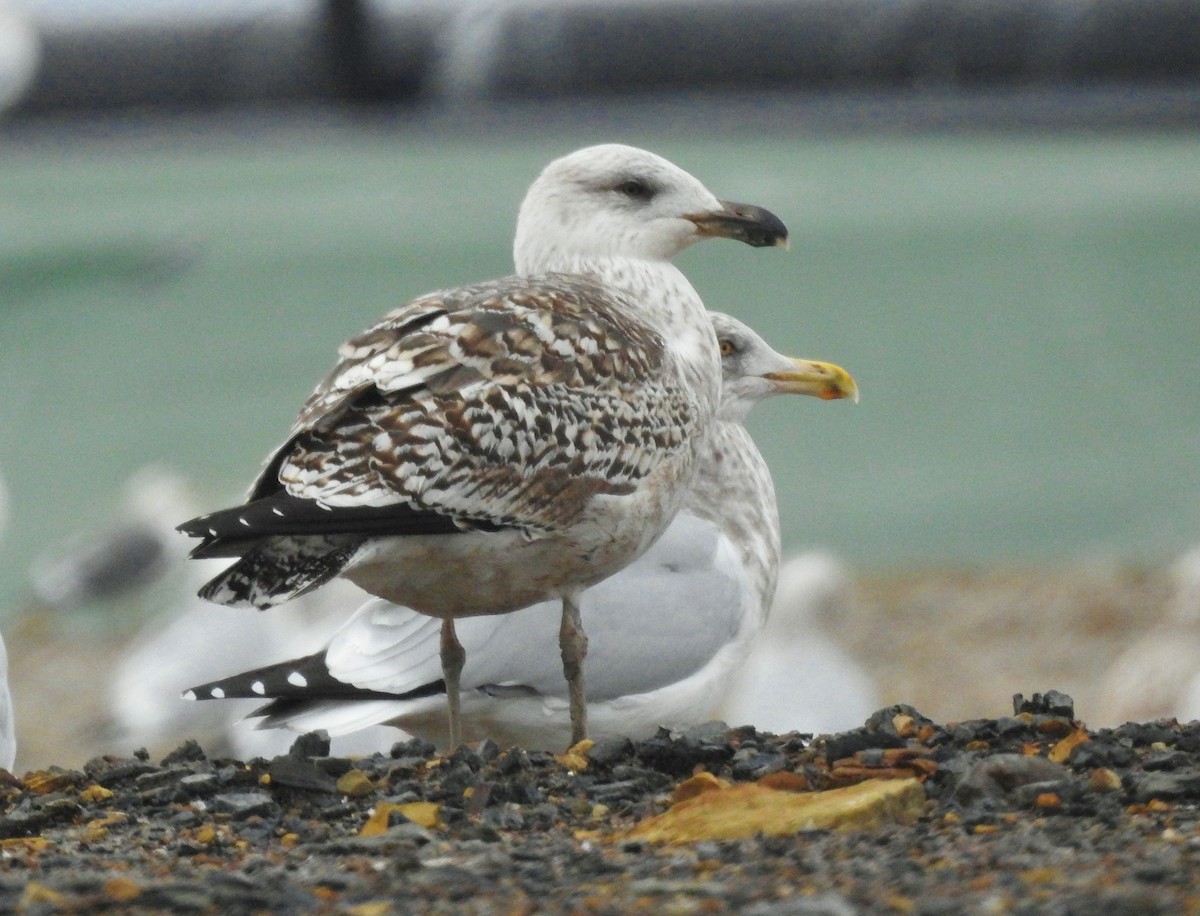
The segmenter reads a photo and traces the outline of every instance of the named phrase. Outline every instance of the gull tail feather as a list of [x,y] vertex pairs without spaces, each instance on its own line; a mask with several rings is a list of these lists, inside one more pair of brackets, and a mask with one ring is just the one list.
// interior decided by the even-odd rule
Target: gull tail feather
[[263,610],[308,593],[325,584],[344,570],[365,538],[357,535],[330,535],[324,536],[276,537],[263,540],[250,549],[233,565],[204,585],[198,593],[201,598],[229,607],[252,607]]

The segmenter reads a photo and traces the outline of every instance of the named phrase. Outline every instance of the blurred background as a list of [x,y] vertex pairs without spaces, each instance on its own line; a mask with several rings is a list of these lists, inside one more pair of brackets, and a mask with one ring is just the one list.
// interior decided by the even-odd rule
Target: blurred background
[[[127,645],[142,630],[193,609],[188,596],[198,585],[170,528],[191,515],[237,499],[335,357],[335,346],[391,306],[430,289],[508,273],[515,211],[529,182],[550,159],[592,142],[618,141],[644,146],[691,170],[718,195],[758,203],[780,215],[792,231],[791,253],[713,244],[685,253],[679,263],[709,305],[743,317],[783,352],[836,361],[855,373],[863,393],[859,406],[777,401],[763,405],[749,423],[776,476],[786,556],[828,559],[829,576],[786,592],[782,638],[814,646],[819,630],[858,677],[844,687],[860,705],[913,704],[942,720],[1004,712],[1011,693],[1058,688],[1076,695],[1082,719],[1101,724],[1154,715],[1199,715],[1185,706],[1195,658],[1200,658],[1200,5],[1190,0],[0,0],[0,623],[7,645],[18,721],[18,768],[82,759],[125,740],[168,746],[191,726],[167,713],[164,734],[121,731],[112,721],[112,684],[174,674],[179,687],[230,672],[234,641],[217,638],[234,612],[210,607],[211,642],[146,643],[131,674]],[[186,645],[207,665],[191,680],[173,646]],[[803,706],[804,684],[776,687]]]

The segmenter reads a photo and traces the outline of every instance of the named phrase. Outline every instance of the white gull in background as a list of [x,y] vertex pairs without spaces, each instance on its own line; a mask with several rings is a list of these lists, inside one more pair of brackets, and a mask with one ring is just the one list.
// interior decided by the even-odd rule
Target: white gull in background
[[[109,688],[107,744],[124,749],[147,747],[154,753],[164,753],[188,738],[196,738],[212,757],[230,753],[242,759],[286,753],[293,738],[236,728],[240,716],[236,710],[210,705],[189,704],[181,708],[179,692],[210,672],[215,658],[229,665],[257,665],[286,653],[310,651],[323,644],[345,619],[346,609],[362,601],[363,593],[347,582],[335,581],[326,588],[295,600],[273,614],[247,614],[237,609],[215,608],[195,595],[196,588],[219,568],[216,561],[204,561],[188,580],[191,587],[184,593],[172,589],[171,603],[162,615],[148,622],[117,659]],[[384,740],[380,734],[336,742],[334,752],[342,755],[378,749]]]
[[[195,487],[176,469],[156,463],[138,468],[124,484],[111,521],[79,531],[36,556],[29,575],[37,605],[66,615],[103,614],[117,652],[97,652],[93,669],[78,672],[79,681],[107,683],[104,708],[88,722],[95,728],[71,733],[69,751],[89,755],[109,750],[148,747],[154,755],[168,752],[187,738],[197,738],[210,754],[235,754],[243,758],[286,752],[292,737],[234,728],[238,711],[216,706],[180,705],[179,691],[209,674],[214,657],[235,665],[254,666],[282,656],[318,649],[366,596],[349,583],[341,581],[266,615],[216,608],[196,596],[196,590],[226,564],[216,560],[183,565],[188,543],[174,528],[179,519],[197,511]],[[342,754],[361,751],[367,736],[338,741],[336,751]],[[24,689],[44,692],[51,688],[26,666]],[[134,634],[121,646],[117,640],[129,630]],[[56,669],[52,677],[63,680],[68,673]],[[99,677],[97,670],[107,666],[112,670]]]
[[[770,472],[742,423],[752,406],[765,397],[785,393],[813,395],[827,399],[858,396],[852,378],[837,366],[785,358],[737,320],[714,312],[712,318],[722,355],[723,386],[720,408],[701,453],[698,469],[682,508],[664,535],[639,560],[585,592],[580,609],[589,638],[588,699],[592,735],[647,735],[661,725],[684,727],[709,718],[745,659],[764,622],[775,586],[780,550],[778,515]],[[193,688],[190,698],[279,698],[253,715],[266,717],[259,727],[286,727],[299,731],[322,729],[334,736],[386,721],[445,746],[444,689],[438,662],[436,621],[377,598],[367,603],[334,637],[325,651]],[[555,603],[545,602],[502,617],[475,617],[460,621],[457,632],[468,652],[462,680],[465,735],[536,747],[554,746],[567,728],[568,705],[562,677],[554,661],[559,611]]]
[[[126,749],[145,747],[164,754],[188,738],[196,738],[210,755],[232,754],[242,759],[286,753],[293,737],[237,729],[238,711],[215,706],[180,705],[178,692],[210,672],[214,657],[232,665],[256,666],[282,654],[310,651],[322,645],[345,619],[346,609],[361,603],[364,594],[348,582],[338,580],[267,615],[215,607],[195,594],[198,588],[226,564],[213,559],[182,566],[188,542],[174,529],[178,519],[196,512],[197,495],[185,477],[175,469],[155,464],[138,469],[125,484],[119,525],[73,536],[52,567],[44,558],[40,565],[45,582],[60,582],[56,595],[70,607],[102,600],[140,608],[155,606],[160,610],[144,622],[115,661],[108,689],[108,720],[102,724],[105,746]],[[342,755],[380,747],[382,734],[365,734],[336,741],[333,751]]]
[[0,767],[11,772],[15,764],[17,744],[16,737],[16,727],[12,697],[8,681],[8,663],[6,646],[0,637]]
[[203,540],[192,556],[240,558],[202,590],[203,597],[231,606],[271,607],[343,575],[370,593],[440,619],[440,649],[452,742],[458,738],[459,677],[465,660],[455,619],[513,611],[542,600],[561,600],[560,654],[569,690],[573,742],[587,735],[583,664],[587,643],[578,612],[581,593],[641,555],[666,528],[683,499],[720,392],[717,344],[700,298],[670,259],[704,237],[723,236],[761,247],[786,243],[786,228],[761,208],[720,201],[695,178],[655,154],[618,144],[582,149],[549,164],[531,186],[519,211],[514,248],[517,276],[430,293],[398,308],[341,348],[341,361],[308,400],[284,444],[269,458],[245,505],[192,520],[180,529]]
[[[0,635],[0,766],[11,772],[15,762],[16,750],[16,734],[14,713],[8,677],[7,649]],[[2,476],[0,479],[0,538],[3,537],[7,522],[8,507],[7,494]]]
[[75,611],[100,602],[116,599],[126,600],[132,594],[160,582],[178,570],[187,547],[174,528],[181,513],[193,512],[194,498],[185,479],[178,471],[160,464],[150,464],[137,469],[124,484],[117,523],[82,530],[38,554],[30,566],[29,577],[34,597],[40,605],[59,611]]
[[781,734],[793,731],[823,735],[859,726],[880,706],[875,685],[861,665],[826,633],[820,622],[843,604],[850,580],[843,566],[831,555],[816,551],[793,557],[782,566],[773,607],[765,629],[731,683],[729,697],[720,710],[720,718],[734,725],[751,724],[761,730]]
[[1099,681],[1101,692],[1089,709],[1088,719],[1090,724],[1110,727],[1132,721],[1139,722],[1175,717],[1184,722],[1200,718],[1200,545],[1183,554],[1175,563],[1171,571],[1173,587],[1164,616],[1118,656]]
[[19,104],[31,88],[41,60],[41,41],[37,29],[27,8],[33,4],[17,0],[0,0],[0,115]]

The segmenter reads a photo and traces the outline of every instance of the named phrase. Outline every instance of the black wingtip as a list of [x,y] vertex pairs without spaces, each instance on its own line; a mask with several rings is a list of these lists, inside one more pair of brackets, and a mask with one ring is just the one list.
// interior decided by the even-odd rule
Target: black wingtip
[[323,651],[310,655],[254,669],[191,688],[182,694],[187,699],[201,700],[218,699],[260,699],[296,701],[356,700],[398,700],[415,699],[445,692],[444,681],[439,680],[400,694],[364,689],[337,679],[329,671]]

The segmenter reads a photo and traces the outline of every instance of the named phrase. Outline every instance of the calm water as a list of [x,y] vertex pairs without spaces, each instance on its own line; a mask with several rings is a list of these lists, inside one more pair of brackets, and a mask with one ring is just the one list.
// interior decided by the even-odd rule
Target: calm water
[[765,404],[750,424],[777,477],[787,550],[824,545],[865,569],[961,562],[1062,562],[1092,556],[1162,561],[1200,538],[1200,135],[811,137],[785,135],[710,142],[672,132],[440,138],[424,133],[316,129],[163,136],[122,134],[0,143],[0,468],[10,492],[11,519],[0,553],[0,606],[19,601],[30,556],[72,531],[111,519],[122,482],[138,465],[159,460],[187,472],[214,507],[238,495],[333,359],[336,344],[400,300],[427,290],[508,272],[513,218],[524,188],[546,160],[585,143],[614,138],[653,148],[693,171],[719,195],[770,206],[794,232],[789,254],[713,242],[686,253],[681,263],[709,305],[741,315],[785,352],[837,361],[855,373],[864,395],[860,406],[795,399]]

